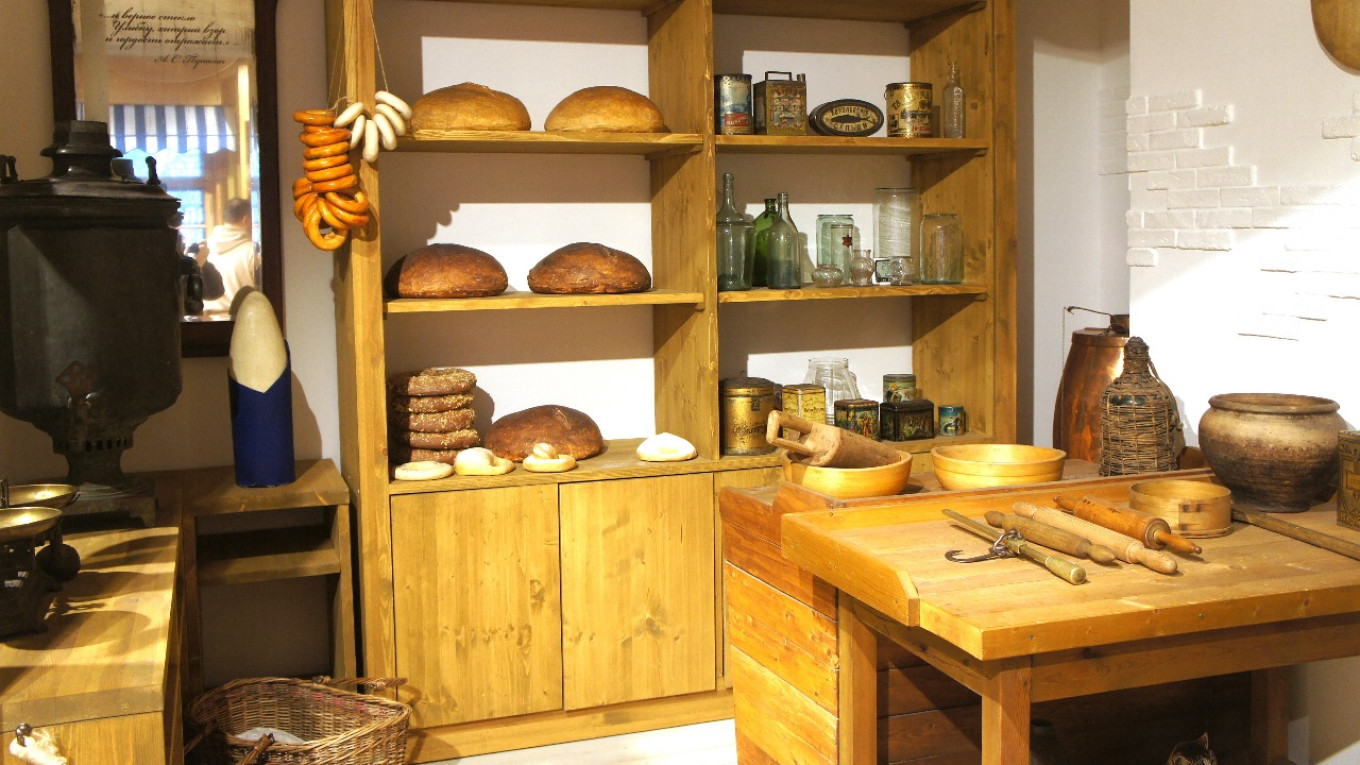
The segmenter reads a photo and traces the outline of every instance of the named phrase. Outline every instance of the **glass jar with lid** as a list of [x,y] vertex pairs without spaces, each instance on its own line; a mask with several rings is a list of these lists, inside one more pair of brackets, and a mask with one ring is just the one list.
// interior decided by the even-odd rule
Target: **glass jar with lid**
[[964,281],[964,243],[961,223],[956,213],[936,213],[923,216],[921,224],[921,237],[919,281],[924,284],[958,284]]

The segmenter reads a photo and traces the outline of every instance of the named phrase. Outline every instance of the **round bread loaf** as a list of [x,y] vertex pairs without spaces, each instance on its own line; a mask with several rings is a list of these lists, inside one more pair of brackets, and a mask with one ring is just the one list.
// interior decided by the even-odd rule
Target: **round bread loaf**
[[416,396],[394,395],[390,396],[390,409],[395,414],[441,412],[471,407],[475,397],[469,393],[456,393],[458,394]]
[[393,471],[393,477],[398,480],[435,480],[453,475],[454,466],[446,463],[434,461],[424,461],[422,462],[409,462],[396,465]]
[[439,396],[468,393],[476,385],[476,377],[472,372],[456,367],[431,367],[416,371],[397,372],[388,376],[387,385],[389,392],[395,395],[406,396]]
[[532,453],[536,444],[543,443],[549,444],[561,454],[583,459],[599,454],[604,448],[603,438],[597,424],[586,414],[578,410],[558,405],[543,405],[506,415],[492,424],[485,435],[484,445],[498,456],[519,462]]
[[401,430],[431,433],[444,433],[466,429],[472,427],[475,417],[475,411],[469,407],[438,412],[420,412],[392,413],[389,419],[390,426],[394,431]]
[[384,283],[388,294],[401,298],[424,298],[429,299],[483,297],[501,294],[508,288],[508,277],[503,267],[494,257],[477,249],[456,244],[435,243],[415,250],[403,256],[389,268]]
[[465,449],[477,446],[480,442],[480,437],[476,430],[468,428],[444,432],[436,431],[396,431],[394,440],[415,447],[429,449]]
[[545,130],[568,132],[626,132],[649,133],[668,132],[660,111],[650,99],[634,91],[619,86],[596,86],[581,89],[564,98],[550,113],[545,122]]
[[577,242],[560,248],[539,261],[528,273],[528,285],[534,293],[561,294],[576,294],[627,293],[647,291],[651,286],[651,277],[646,267],[635,257],[630,254],[595,243]]
[[528,131],[531,126],[530,116],[523,103],[513,96],[475,83],[467,82],[430,91],[412,105],[411,131],[436,130]]

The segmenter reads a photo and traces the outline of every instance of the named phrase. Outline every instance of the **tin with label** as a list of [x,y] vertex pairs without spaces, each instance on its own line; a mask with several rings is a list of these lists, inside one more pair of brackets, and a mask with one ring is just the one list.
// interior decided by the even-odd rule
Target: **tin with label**
[[833,405],[834,409],[834,417],[836,426],[878,441],[880,429],[879,422],[878,402],[868,399],[854,398],[836,400]]
[[927,399],[914,399],[905,401],[881,403],[879,408],[881,441],[902,441],[931,438],[935,436],[934,403]]
[[775,410],[775,383],[764,378],[744,377],[724,380],[720,385],[721,454],[735,456],[767,454],[775,449],[766,439],[766,430],[769,414]]
[[[807,131],[807,86],[805,74],[794,75],[790,72],[767,71],[763,82],[755,83],[753,87],[753,102],[756,134],[769,135],[805,135]],[[782,79],[775,77],[782,75]]]
[[882,398],[883,402],[894,402],[910,400],[920,397],[916,382],[916,376],[911,373],[889,373],[883,375]]
[[1337,523],[1342,526],[1354,529],[1360,529],[1360,430],[1342,431],[1338,437],[1338,453],[1340,466],[1337,496]]
[[[823,386],[812,383],[800,383],[783,386],[781,390],[782,411],[802,418],[815,423],[826,423],[826,391]],[[782,434],[784,438],[795,439],[799,438],[799,433],[785,427]]]
[[933,88],[930,82],[905,82],[903,83],[892,83],[887,86],[885,94],[887,118],[887,136],[892,137],[917,138],[932,137],[931,121],[933,104]]
[[715,100],[715,132],[719,135],[750,135],[754,133],[754,123],[752,109],[752,78],[750,74],[714,74]]
[[939,405],[938,410],[938,431],[940,436],[955,436],[964,435],[967,431],[967,419],[965,410],[962,405]]

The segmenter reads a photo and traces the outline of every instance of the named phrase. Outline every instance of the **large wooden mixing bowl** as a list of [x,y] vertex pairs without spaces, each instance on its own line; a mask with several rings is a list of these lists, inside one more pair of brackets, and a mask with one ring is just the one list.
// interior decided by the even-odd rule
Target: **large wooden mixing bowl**
[[941,486],[948,490],[965,490],[1001,486],[1021,485],[1057,480],[1061,477],[1067,454],[1063,450],[1045,447],[1017,444],[965,444],[934,447],[931,452],[934,473]]
[[812,466],[801,460],[791,460],[788,452],[784,451],[780,456],[784,479],[791,482],[830,496],[843,499],[896,495],[907,487],[911,472],[912,454],[903,452],[900,461],[886,465],[863,468],[847,468]]

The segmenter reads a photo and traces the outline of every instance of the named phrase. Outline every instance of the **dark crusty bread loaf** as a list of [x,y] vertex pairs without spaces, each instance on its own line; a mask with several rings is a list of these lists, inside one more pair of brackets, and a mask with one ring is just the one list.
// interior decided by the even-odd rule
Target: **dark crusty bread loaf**
[[506,415],[492,424],[485,434],[484,445],[498,456],[519,462],[532,453],[535,443],[547,443],[556,448],[559,453],[583,459],[599,454],[604,448],[603,438],[597,424],[586,414],[578,410],[558,405],[543,405]]
[[415,250],[403,256],[389,268],[385,280],[385,288],[390,295],[401,298],[465,298],[498,295],[508,288],[508,279],[505,270],[495,258],[483,251],[457,244],[435,243]]
[[530,116],[523,103],[513,96],[478,84],[465,82],[425,93],[412,107],[411,127],[413,132],[425,130],[458,130],[525,131],[531,128]]
[[545,130],[568,132],[628,132],[649,133],[668,132],[660,111],[650,99],[632,90],[616,86],[595,86],[581,89],[564,98],[550,113],[545,121]]
[[628,253],[595,243],[577,242],[560,248],[539,261],[528,273],[528,285],[533,292],[553,294],[586,294],[643,292],[651,288],[651,277],[646,267],[635,257]]

